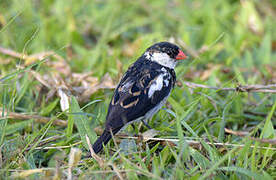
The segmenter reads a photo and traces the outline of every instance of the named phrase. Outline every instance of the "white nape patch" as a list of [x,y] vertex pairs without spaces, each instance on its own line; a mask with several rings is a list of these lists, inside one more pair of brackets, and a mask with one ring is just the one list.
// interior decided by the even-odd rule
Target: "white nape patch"
[[148,52],[147,55],[145,52],[146,57],[148,57],[148,56],[151,58],[147,58],[158,63],[161,65],[165,66],[169,68],[174,69],[177,63],[177,61],[171,58],[170,57],[170,56],[165,53],[153,52],[151,56],[150,56]]
[[164,74],[160,74],[157,78],[155,82],[150,86],[148,94],[148,97],[151,98],[151,97],[154,93],[156,91],[160,91],[162,89],[163,85],[163,78]]

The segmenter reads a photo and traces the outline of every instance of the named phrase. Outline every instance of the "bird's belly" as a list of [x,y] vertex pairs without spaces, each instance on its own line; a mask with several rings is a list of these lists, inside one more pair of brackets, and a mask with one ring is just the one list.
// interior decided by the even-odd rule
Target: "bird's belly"
[[145,114],[144,119],[148,119],[152,118],[152,117],[157,111],[161,109],[161,108],[165,103],[166,102],[169,95],[167,96],[157,105],[148,112]]

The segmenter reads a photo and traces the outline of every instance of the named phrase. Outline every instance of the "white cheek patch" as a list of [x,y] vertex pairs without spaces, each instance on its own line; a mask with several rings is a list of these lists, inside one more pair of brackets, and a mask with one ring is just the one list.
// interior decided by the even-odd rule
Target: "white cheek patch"
[[150,57],[149,59],[158,63],[164,66],[168,67],[172,69],[176,66],[177,62],[173,59],[169,57],[166,53],[159,53],[156,52],[152,53],[152,56],[148,55]]

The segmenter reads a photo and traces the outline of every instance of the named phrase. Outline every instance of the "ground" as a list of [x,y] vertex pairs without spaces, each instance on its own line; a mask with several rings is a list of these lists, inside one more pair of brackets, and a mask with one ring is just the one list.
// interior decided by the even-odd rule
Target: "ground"
[[[185,0],[152,1],[100,0],[58,0],[0,0],[0,179],[27,178],[31,179],[52,178],[60,179],[93,178],[116,179],[202,179],[206,178],[219,179],[276,179],[276,148],[275,143],[276,109],[276,3],[272,0],[231,0],[227,1],[213,0]],[[127,68],[151,45],[160,41],[170,41],[178,44],[190,58],[176,67],[177,84],[163,109],[158,112],[148,124],[157,131],[151,131],[137,122],[135,132],[130,126],[114,138],[98,156],[90,157],[89,146],[103,130],[107,110],[114,88]],[[135,137],[139,133],[145,139]]]

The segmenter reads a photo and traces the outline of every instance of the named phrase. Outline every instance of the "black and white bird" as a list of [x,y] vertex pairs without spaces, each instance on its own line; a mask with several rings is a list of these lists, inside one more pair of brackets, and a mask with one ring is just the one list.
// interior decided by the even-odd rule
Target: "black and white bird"
[[179,47],[169,42],[159,42],[148,48],[141,57],[139,57],[137,61],[131,65],[123,76],[115,91],[110,103],[106,119],[105,129],[103,133],[96,141],[93,145],[93,149],[95,153],[101,152],[103,145],[106,145],[113,135],[117,133],[125,126],[141,119],[147,127],[149,127],[145,121],[149,119],[163,106],[175,84],[176,78],[174,68],[179,60],[183,60],[187,57]]

